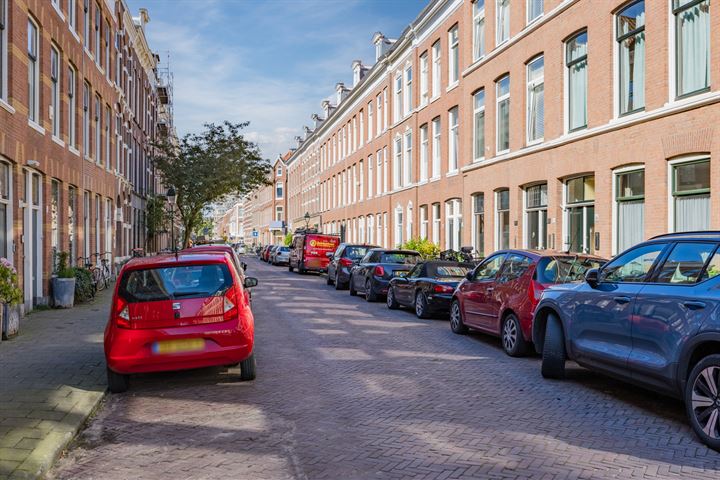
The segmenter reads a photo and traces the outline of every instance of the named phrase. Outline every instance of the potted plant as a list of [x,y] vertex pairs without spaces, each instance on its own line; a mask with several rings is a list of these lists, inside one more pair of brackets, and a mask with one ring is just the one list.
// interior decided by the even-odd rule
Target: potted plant
[[57,255],[57,276],[52,278],[53,304],[56,308],[71,308],[74,306],[75,286],[76,281],[75,270],[68,266],[68,252],[59,252]]
[[10,261],[5,258],[0,258],[0,305],[2,309],[2,338],[6,339],[17,334],[19,327],[19,313],[18,309],[14,307],[23,301],[22,292],[18,286],[17,271]]

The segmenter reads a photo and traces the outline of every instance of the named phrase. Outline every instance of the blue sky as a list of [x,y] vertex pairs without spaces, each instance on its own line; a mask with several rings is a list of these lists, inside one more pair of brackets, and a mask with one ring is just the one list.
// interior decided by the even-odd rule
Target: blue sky
[[381,31],[391,38],[396,38],[424,7],[428,0],[127,0],[134,16],[142,6],[148,9],[151,20],[146,30],[152,49],[162,55],[169,51],[174,76],[175,122],[180,135],[200,130],[204,122],[250,121],[246,136],[260,145],[264,157],[272,159],[294,145],[293,137],[301,134],[303,125],[312,125],[310,114],[321,112],[320,101],[334,94],[334,85],[341,80],[350,86],[352,79],[351,63],[357,58],[371,65],[375,57],[371,41],[374,32]]

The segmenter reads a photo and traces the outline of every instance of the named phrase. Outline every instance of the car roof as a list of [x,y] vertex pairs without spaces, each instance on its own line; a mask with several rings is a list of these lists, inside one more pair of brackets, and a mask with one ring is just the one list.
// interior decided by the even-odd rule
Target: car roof
[[139,257],[133,258],[125,264],[125,268],[134,269],[158,267],[164,267],[186,263],[225,263],[230,259],[227,253],[214,252],[189,253],[186,251],[181,251],[176,254],[166,254],[144,257]]
[[523,249],[505,249],[503,250],[499,250],[487,256],[489,256],[501,253],[517,253],[529,256],[534,259],[545,257],[572,257],[576,256],[583,258],[596,259],[602,261],[607,261],[604,258],[590,254],[570,252],[565,251],[547,250]]
[[370,250],[372,251],[370,252],[392,253],[411,254],[419,255],[419,252],[412,250],[396,249],[374,248]]
[[711,231],[694,231],[684,232],[668,233],[655,236],[649,239],[649,241],[666,240],[711,240],[720,241],[720,231]]
[[231,246],[223,244],[205,244],[201,245],[198,245],[181,250],[184,252],[201,251],[223,251],[230,252],[234,250]]
[[471,263],[463,262],[448,260],[429,260],[422,263],[423,265],[440,266],[462,266],[474,269],[475,265]]

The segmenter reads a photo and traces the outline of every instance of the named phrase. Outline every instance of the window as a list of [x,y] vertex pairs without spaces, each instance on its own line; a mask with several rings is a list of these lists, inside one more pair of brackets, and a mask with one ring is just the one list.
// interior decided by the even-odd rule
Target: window
[[509,151],[510,115],[510,80],[509,76],[505,76],[496,82],[496,91],[497,131],[497,143],[496,150],[498,154]]
[[278,165],[276,169],[276,175],[277,177],[281,177],[283,174],[283,170],[282,165]]
[[364,162],[361,160],[358,164],[358,171],[359,179],[358,183],[359,199],[360,201],[364,200]]
[[510,218],[509,195],[509,190],[505,189],[496,192],[496,241],[497,249],[505,249],[510,248]]
[[90,240],[90,218],[91,212],[90,193],[85,190],[83,198],[83,255],[87,263],[91,262],[90,255],[91,255]]
[[90,21],[90,15],[89,0],[83,0],[83,7],[84,29],[84,36],[83,40],[85,45],[85,48],[88,49],[90,40],[90,28],[91,30]]
[[76,30],[76,21],[77,17],[76,12],[77,7],[76,4],[76,0],[67,0],[67,13],[68,23],[70,27],[73,31]]
[[440,146],[441,148],[440,139],[441,132],[440,129],[440,117],[436,117],[438,118],[433,119],[432,124],[433,144],[432,149],[432,178],[436,178],[440,177]]
[[428,61],[428,53],[426,52],[420,56],[420,105],[423,106],[427,104],[429,100],[428,69],[429,68]]
[[567,42],[566,47],[566,55],[568,103],[568,126],[569,132],[587,127],[587,95],[588,91],[587,78],[587,48],[588,36],[586,31],[578,34]]
[[426,181],[428,178],[428,166],[429,145],[428,128],[427,124],[420,127],[420,181]]
[[409,186],[412,182],[412,171],[413,167],[412,162],[412,131],[407,131],[404,136],[404,143],[403,166],[403,186]]
[[603,282],[618,283],[629,283],[642,282],[646,280],[647,275],[657,258],[665,248],[667,244],[649,244],[635,248],[617,257],[601,269],[599,281]]
[[655,281],[659,283],[682,284],[692,284],[698,281],[707,279],[709,275],[703,275],[706,264],[718,245],[714,243],[678,243],[674,247],[670,254],[659,269]]
[[394,153],[393,176],[393,187],[396,189],[402,187],[402,181],[403,177],[402,172],[402,137],[398,135],[395,139],[394,144]]
[[95,31],[94,33],[95,41],[95,47],[94,51],[95,55],[95,61],[97,65],[100,65],[101,59],[101,28],[100,30],[101,22],[101,11],[100,6],[96,3],[95,10],[95,23],[94,27]]
[[383,91],[383,128],[385,131],[388,127],[388,117],[389,113],[388,106],[388,92],[386,87]]
[[382,194],[384,192],[383,187],[383,153],[381,149],[376,152],[376,162],[377,160],[376,167],[377,165],[376,172],[376,191],[378,195]]
[[437,97],[440,93],[441,81],[441,47],[439,39],[432,46],[432,96],[433,98]]
[[276,206],[275,217],[275,221],[277,221],[281,222],[284,220],[283,211],[283,207],[281,206]]
[[284,192],[283,191],[283,183],[282,181],[278,181],[277,183],[276,181],[276,198],[278,199],[282,199],[283,197]]
[[111,170],[111,146],[110,127],[112,119],[112,114],[110,106],[106,104],[105,122],[104,126],[105,136],[105,165],[107,170]]
[[585,176],[568,180],[565,185],[566,192],[565,221],[566,225],[565,250],[580,253],[594,253],[594,248],[592,242],[594,235],[594,228],[595,214],[594,210],[595,190],[595,183],[594,176]]
[[644,240],[644,199],[645,173],[643,169],[631,171],[617,172],[615,184],[616,192],[615,196],[617,213],[616,238],[617,251],[621,252],[639,243]]
[[90,148],[90,114],[89,107],[90,109],[89,101],[90,89],[89,85],[85,81],[83,91],[83,152],[86,158],[89,158]]
[[101,122],[102,114],[101,101],[99,96],[96,96],[94,105],[95,137],[95,159],[98,164],[102,164],[102,127]]
[[449,45],[448,82],[450,86],[458,82],[459,74],[459,43],[458,28],[456,25],[448,33]]
[[458,150],[459,146],[458,135],[458,107],[454,107],[449,112],[449,122],[448,165],[448,172],[456,172],[458,169]]
[[28,110],[28,117],[30,121],[39,124],[39,106],[40,86],[39,63],[39,45],[38,27],[31,18],[28,22],[28,51],[28,93],[29,97]]
[[[101,253],[101,246],[100,242],[101,238],[100,236],[101,232],[100,226],[101,206],[101,198],[98,194],[95,197],[94,214],[95,212],[95,241],[94,248],[96,253]],[[96,257],[95,262],[100,261]]]
[[109,21],[105,20],[105,34],[104,38],[105,46],[105,60],[104,65],[106,77],[109,81],[110,77],[110,60],[111,56],[110,49],[110,40],[111,30]]
[[707,90],[710,84],[710,28],[711,18],[709,10],[710,6],[710,0],[673,0],[673,13],[675,17],[675,60],[676,96],[680,97]]
[[497,275],[503,264],[506,254],[502,253],[490,257],[481,263],[475,271],[473,276],[473,280],[476,281],[493,280]]
[[51,46],[51,67],[50,71],[51,87],[51,112],[52,134],[55,137],[60,138],[60,121],[61,117],[60,106],[60,59],[59,52],[55,46]]
[[367,141],[368,143],[372,140],[373,136],[373,127],[374,123],[373,116],[373,102],[371,101],[367,104],[368,118]]
[[543,13],[543,0],[527,0],[527,23],[530,23],[541,16]]
[[0,256],[6,258],[10,258],[11,254],[13,234],[12,229],[13,224],[12,219],[11,172],[10,164],[4,162],[0,162]]
[[372,245],[375,241],[375,233],[374,231],[375,219],[373,215],[368,215],[367,218],[367,235],[366,240],[362,240],[367,243]]
[[412,97],[412,67],[406,67],[404,74],[404,80],[405,84],[404,97],[403,102],[404,108],[403,112],[405,116],[409,114],[413,110]]
[[496,44],[499,45],[503,43],[509,39],[510,25],[510,0],[497,0],[496,7]]
[[672,168],[672,190],[674,214],[673,219],[673,232],[708,230],[710,226],[710,162],[708,158],[703,160],[674,164]]
[[526,244],[528,249],[544,249],[548,247],[547,242],[547,184],[541,184],[529,187],[525,189],[526,221]]
[[473,4],[473,60],[477,60],[485,55],[485,0],[476,0]]
[[68,145],[71,147],[76,147],[76,94],[75,96],[76,88],[76,69],[70,64],[68,71]]
[[510,254],[505,262],[504,262],[502,270],[498,279],[498,283],[506,283],[520,278],[530,267],[533,263],[531,259],[523,255],[515,254]]
[[75,265],[77,256],[76,247],[76,240],[75,233],[77,213],[77,188],[70,186],[68,190],[68,248],[70,255],[70,264]]
[[383,171],[382,175],[383,179],[383,192],[388,192],[388,169],[389,157],[387,147],[383,147]]
[[446,231],[445,248],[459,251],[460,249],[462,238],[462,202],[458,199],[451,199],[445,203],[446,223]]
[[8,81],[7,74],[8,40],[8,17],[7,13],[8,5],[8,0],[0,0],[0,99],[8,99],[7,84]]
[[530,143],[542,141],[544,134],[544,57],[540,56],[528,64],[527,69],[527,142]]
[[59,234],[60,232],[59,222],[60,194],[60,187],[58,181],[53,179],[51,180],[50,213],[50,225],[51,229],[50,242],[52,258],[52,269],[54,273],[56,272],[57,254],[59,250],[60,242]]
[[433,203],[432,206],[432,229],[432,242],[437,245],[441,244],[440,243],[441,217],[441,212],[440,203]]
[[483,159],[485,150],[485,137],[484,133],[485,125],[485,95],[484,88],[476,92],[473,96],[474,109],[473,126],[473,157],[475,161]]
[[420,238],[426,240],[428,239],[428,205],[422,205],[419,210],[420,214]]
[[395,210],[395,230],[394,241],[395,245],[400,246],[403,242],[403,211],[402,207],[398,205]]
[[401,74],[397,74],[395,78],[395,88],[394,111],[394,122],[399,122],[402,118],[404,113],[403,102],[403,78]]
[[407,206],[406,213],[406,239],[409,240],[412,238],[413,224],[414,217],[413,212],[413,206],[411,201]]
[[362,146],[363,145],[365,140],[364,119],[364,111],[361,110],[359,114],[359,125],[358,146]]
[[472,237],[473,246],[480,256],[484,256],[484,237],[485,233],[484,202],[484,193],[477,193],[472,196],[473,206],[473,239]]
[[645,105],[644,93],[645,81],[645,1],[641,0],[630,5],[621,11],[616,18],[616,32],[618,45],[619,77],[619,113],[622,115],[643,109]]

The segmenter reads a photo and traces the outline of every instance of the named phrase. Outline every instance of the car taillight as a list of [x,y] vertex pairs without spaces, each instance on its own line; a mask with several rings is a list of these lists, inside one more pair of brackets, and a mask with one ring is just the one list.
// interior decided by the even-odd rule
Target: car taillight
[[373,274],[376,276],[384,276],[385,274],[384,268],[381,266],[379,265],[374,267]]
[[339,264],[344,267],[351,267],[353,264],[352,260],[351,260],[347,258],[342,258],[339,260]]
[[116,323],[117,327],[122,328],[131,328],[128,304],[122,298],[118,298],[116,306]]
[[223,299],[223,312],[224,320],[230,320],[237,317],[236,299],[236,295],[235,288],[231,287],[227,291]]
[[546,286],[539,282],[532,280],[530,284],[528,292],[530,301],[534,308],[540,300],[543,290],[545,290]]
[[453,293],[454,291],[454,287],[450,285],[441,285],[439,284],[434,286],[433,290],[437,293]]

